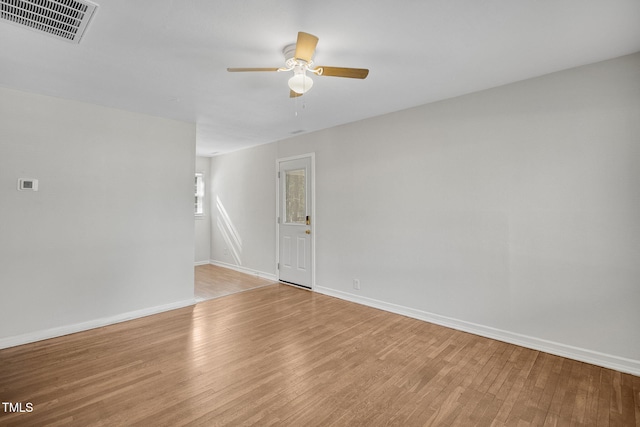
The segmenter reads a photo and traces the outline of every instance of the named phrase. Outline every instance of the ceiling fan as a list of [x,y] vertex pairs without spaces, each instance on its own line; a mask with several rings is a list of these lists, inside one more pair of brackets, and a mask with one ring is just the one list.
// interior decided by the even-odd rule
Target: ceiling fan
[[293,71],[293,76],[289,79],[288,83],[290,90],[290,97],[294,98],[302,95],[311,89],[313,81],[307,72],[320,76],[329,76],[361,79],[365,79],[369,73],[368,69],[323,66],[313,66],[313,58],[318,41],[318,37],[304,32],[299,32],[296,44],[287,45],[283,50],[285,57],[285,67],[263,68],[226,68],[230,72],[254,72],[259,71],[274,72],[284,72]]

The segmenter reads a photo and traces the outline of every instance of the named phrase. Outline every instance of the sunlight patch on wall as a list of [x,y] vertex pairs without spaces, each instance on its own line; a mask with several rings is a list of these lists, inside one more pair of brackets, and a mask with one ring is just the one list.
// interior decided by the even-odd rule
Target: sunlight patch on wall
[[226,247],[228,251],[228,254],[232,256],[236,265],[242,265],[242,262],[240,254],[242,253],[242,240],[237,230],[222,203],[219,197],[216,197],[216,206],[218,214],[217,217],[217,226],[225,242]]

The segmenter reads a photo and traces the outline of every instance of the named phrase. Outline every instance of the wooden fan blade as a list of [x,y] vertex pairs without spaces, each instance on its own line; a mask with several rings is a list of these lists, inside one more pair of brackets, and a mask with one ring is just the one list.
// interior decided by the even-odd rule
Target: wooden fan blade
[[290,98],[293,98],[298,97],[304,95],[299,93],[298,93],[292,90],[290,90]]
[[227,68],[228,73],[229,72],[247,72],[266,71],[270,71],[268,72],[274,71],[278,71],[279,68],[275,67],[277,68]]
[[313,56],[319,39],[315,36],[304,32],[299,32],[298,35],[294,57],[305,61],[308,63],[311,62]]
[[315,68],[317,69],[322,68],[323,70],[320,76],[330,76],[352,78],[360,79],[364,79],[368,76],[369,70],[367,69],[351,68],[337,67],[319,66]]

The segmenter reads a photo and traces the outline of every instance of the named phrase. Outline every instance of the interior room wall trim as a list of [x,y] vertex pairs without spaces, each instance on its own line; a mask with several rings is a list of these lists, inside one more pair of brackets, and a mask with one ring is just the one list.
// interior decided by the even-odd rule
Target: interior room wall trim
[[106,317],[83,322],[19,335],[0,339],[0,349],[12,347],[52,338],[58,337],[88,330],[123,322],[189,306],[196,303],[195,299],[189,299],[180,301],[119,314],[114,316]]
[[208,264],[214,265],[225,268],[231,269],[239,272],[256,276],[262,278],[270,280],[277,281],[278,280],[275,274],[273,274],[256,270],[219,261],[214,260],[210,260]]
[[484,337],[552,354],[634,375],[640,376],[640,360],[634,360],[585,349],[511,332],[440,315],[357,295],[320,286],[316,286],[315,291],[322,294],[420,320]]

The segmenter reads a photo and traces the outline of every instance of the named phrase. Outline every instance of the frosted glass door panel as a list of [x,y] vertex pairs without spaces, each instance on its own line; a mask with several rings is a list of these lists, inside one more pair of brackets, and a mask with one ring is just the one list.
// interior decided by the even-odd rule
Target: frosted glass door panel
[[285,224],[306,224],[306,182],[305,169],[298,169],[296,170],[290,170],[286,171],[285,194]]

